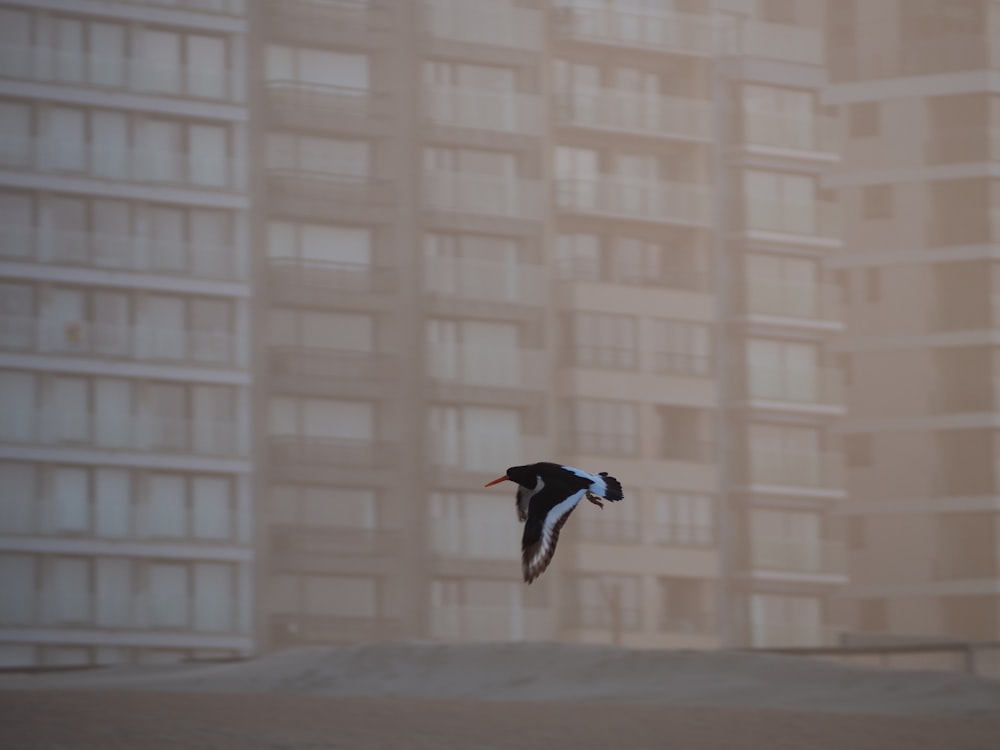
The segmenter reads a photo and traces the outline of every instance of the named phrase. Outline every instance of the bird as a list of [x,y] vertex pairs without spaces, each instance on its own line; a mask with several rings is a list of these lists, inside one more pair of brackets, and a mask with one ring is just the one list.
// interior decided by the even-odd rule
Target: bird
[[553,557],[562,527],[583,497],[603,509],[602,499],[612,502],[622,501],[624,497],[621,482],[606,472],[591,474],[579,469],[550,462],[538,463],[509,467],[504,475],[485,484],[487,488],[504,481],[511,481],[517,484],[516,505],[518,520],[525,524],[522,539],[522,571],[525,582],[529,584],[544,572]]

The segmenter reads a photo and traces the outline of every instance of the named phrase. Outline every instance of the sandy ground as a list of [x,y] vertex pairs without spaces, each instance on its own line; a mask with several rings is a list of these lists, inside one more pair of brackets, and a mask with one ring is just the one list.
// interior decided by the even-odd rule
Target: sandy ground
[[563,644],[500,644],[454,645],[409,643],[284,652],[241,663],[91,670],[85,672],[0,676],[0,747],[21,750],[216,750],[269,748],[273,750],[455,748],[461,750],[627,748],[795,750],[884,749],[1000,750],[1000,681],[947,672],[884,671],[783,656],[729,652],[648,652]]
[[563,702],[430,701],[417,699],[234,694],[72,692],[0,693],[0,747],[21,750],[389,750],[487,750],[514,748],[521,750],[578,750],[597,748],[700,750],[994,750],[1000,747],[1000,718],[983,716],[860,716],[789,711]]

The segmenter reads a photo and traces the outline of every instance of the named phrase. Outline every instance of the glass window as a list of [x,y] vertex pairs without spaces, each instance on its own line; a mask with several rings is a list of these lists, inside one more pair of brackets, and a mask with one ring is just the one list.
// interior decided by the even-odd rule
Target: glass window
[[30,534],[36,531],[36,522],[35,517],[36,509],[37,477],[35,464],[25,463],[0,462],[0,486],[4,487],[0,495],[0,534]]
[[90,21],[88,25],[89,47],[91,53],[88,57],[90,82],[97,85],[119,87],[125,85],[126,57],[126,29],[123,25]]
[[181,83],[181,37],[177,33],[144,28],[137,40],[138,45],[137,49],[138,55],[142,61],[142,73],[141,88],[156,93],[175,94],[180,93]]
[[4,415],[0,422],[0,439],[15,442],[31,441],[35,436],[36,411],[35,378],[31,372],[0,370],[0,414]]
[[235,275],[234,253],[229,214],[224,211],[201,209],[191,209],[189,213],[191,248],[191,270],[194,275],[209,278],[225,278]]
[[93,261],[97,265],[109,268],[126,268],[135,263],[133,256],[136,251],[132,234],[130,205],[126,201],[103,199],[96,199],[91,202],[91,218],[93,234]]
[[32,128],[32,114],[30,105],[6,101],[0,101],[0,131],[3,135],[0,145],[0,164],[6,167],[21,166],[26,166],[30,163],[33,150],[31,146]]
[[231,309],[229,301],[203,298],[193,298],[190,303],[190,315],[191,359],[198,362],[226,364],[231,362],[233,358],[231,335]]
[[133,527],[131,501],[131,476],[129,471],[121,469],[99,468],[94,470],[95,528],[97,536],[105,538],[121,538],[129,536]]
[[88,382],[85,378],[67,377],[55,377],[52,382],[46,399],[45,420],[51,438],[58,442],[87,442],[89,437],[88,390]]
[[27,258],[34,254],[34,235],[33,202],[30,194],[7,192],[0,192],[0,257],[19,258]]
[[53,23],[54,28],[55,56],[55,76],[57,80],[65,82],[82,82],[87,68],[85,64],[84,47],[84,23],[76,19],[56,18]]
[[195,416],[193,425],[194,451],[198,453],[221,455],[231,455],[237,451],[233,402],[233,394],[229,386],[205,385],[193,385],[191,391],[192,411]]
[[112,356],[127,356],[130,351],[130,344],[132,332],[130,322],[130,303],[129,294],[122,292],[96,291],[91,295],[92,323],[92,333],[91,342],[92,350],[96,353]]
[[187,536],[186,492],[184,477],[178,475],[160,474],[150,474],[147,479],[147,487],[145,507],[145,536],[152,538],[183,538]]
[[143,173],[146,181],[157,182],[180,183],[186,178],[182,156],[184,149],[184,128],[180,122],[151,119],[144,119],[138,133],[144,168]]
[[188,446],[188,434],[186,394],[184,386],[162,383],[148,383],[141,390],[138,425],[143,431],[145,446],[148,450],[185,450]]
[[50,493],[49,504],[51,516],[52,531],[56,533],[84,533],[90,528],[89,511],[89,481],[88,472],[84,469],[64,467],[56,467],[51,470],[49,478],[49,487]]
[[180,273],[186,269],[188,250],[185,237],[185,229],[184,212],[177,208],[155,207],[148,211],[149,232],[151,241],[149,247],[149,264],[153,270]]
[[714,498],[710,495],[700,493],[678,492],[658,492],[654,498],[654,516],[653,537],[656,543],[668,545],[696,545],[703,546],[712,544],[714,539]]
[[147,565],[146,596],[146,608],[148,625],[154,628],[187,628],[189,624],[189,611],[190,591],[188,567],[182,564],[159,562],[152,562]]
[[62,171],[83,172],[87,167],[85,114],[83,110],[57,106],[48,108],[48,129],[49,137],[45,150],[49,165],[52,169]]
[[129,122],[126,114],[115,112],[96,111],[90,113],[91,125],[91,173],[97,177],[112,179],[126,179],[129,175],[130,158],[128,153],[129,139]]
[[185,358],[187,353],[185,302],[183,298],[163,295],[148,295],[144,301],[144,305],[140,310],[140,319],[151,357],[158,359],[171,360],[180,360]]
[[194,629],[204,632],[225,632],[233,629],[235,604],[233,567],[229,564],[201,562],[193,564],[194,580]]
[[233,517],[231,505],[231,493],[230,480],[222,477],[195,477],[191,480],[192,486],[192,535],[198,539],[230,539],[233,534]]
[[7,626],[35,625],[36,597],[39,589],[37,578],[36,557],[32,555],[1,553],[0,558],[0,578],[4,583],[4,596],[0,597],[0,624]]
[[601,280],[602,267],[600,241],[598,236],[587,234],[559,234],[556,238],[555,248],[558,277],[566,280],[589,281],[595,282]]
[[46,570],[47,588],[50,595],[46,602],[49,616],[48,622],[57,624],[76,625],[88,624],[91,617],[91,587],[89,562],[86,558],[66,557],[57,557],[49,562]]
[[132,571],[132,561],[126,558],[96,558],[95,565],[96,622],[99,626],[122,628],[133,626],[132,609],[133,584]]
[[599,313],[574,313],[570,318],[570,349],[571,360],[576,366],[631,370],[637,368],[638,362],[637,319],[631,316],[615,315]]
[[638,429],[637,410],[635,404],[629,402],[593,399],[576,399],[567,405],[566,418],[563,435],[568,449],[576,452],[615,455],[635,455],[638,450]]
[[95,441],[97,445],[110,448],[123,449],[130,447],[133,437],[131,409],[132,395],[132,382],[124,378],[96,377],[94,381],[94,419]]
[[654,353],[656,371],[679,375],[706,376],[712,373],[711,329],[708,324],[690,321],[658,319],[654,321],[656,334]]
[[226,43],[224,38],[192,34],[187,36],[186,90],[189,95],[201,98],[223,99],[226,95]]
[[228,165],[227,130],[224,126],[190,125],[189,130],[190,147],[188,157],[190,168],[190,179],[193,185],[212,187],[223,187],[229,184]]
[[0,349],[25,349],[31,347],[34,337],[35,322],[33,296],[34,289],[31,285],[0,283]]

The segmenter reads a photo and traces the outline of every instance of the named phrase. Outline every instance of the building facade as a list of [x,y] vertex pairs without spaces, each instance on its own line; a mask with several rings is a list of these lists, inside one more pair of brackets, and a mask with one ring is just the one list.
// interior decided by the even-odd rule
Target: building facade
[[950,637],[993,641],[999,635],[996,429],[996,358],[997,294],[992,290],[999,229],[1000,184],[997,180],[999,101],[993,79],[1000,62],[1000,4],[975,1],[911,3],[882,0],[875,2],[829,2],[827,33],[832,79],[823,102],[838,109],[846,134],[843,162],[824,181],[844,207],[846,252],[829,262],[843,277],[848,304],[847,332],[838,346],[849,381],[849,418],[841,425],[849,471],[850,504],[845,506],[852,579],[843,596],[844,622],[861,636]]
[[252,500],[249,325],[250,312],[245,55],[247,26],[241,2],[81,2],[3,3],[0,7],[0,206],[0,581],[0,664],[18,666],[160,661],[248,653],[252,648]]

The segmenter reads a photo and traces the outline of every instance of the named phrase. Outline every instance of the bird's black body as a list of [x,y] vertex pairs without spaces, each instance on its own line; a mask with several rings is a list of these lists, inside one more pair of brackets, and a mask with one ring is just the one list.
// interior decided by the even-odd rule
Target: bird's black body
[[614,503],[623,499],[622,487],[618,480],[604,472],[594,475],[576,469],[549,462],[541,462],[533,464],[508,468],[505,478],[518,484],[516,506],[519,520],[525,523],[522,541],[522,565],[525,582],[530,583],[545,570],[553,557],[561,529],[580,500],[584,497],[603,508],[598,497]]

